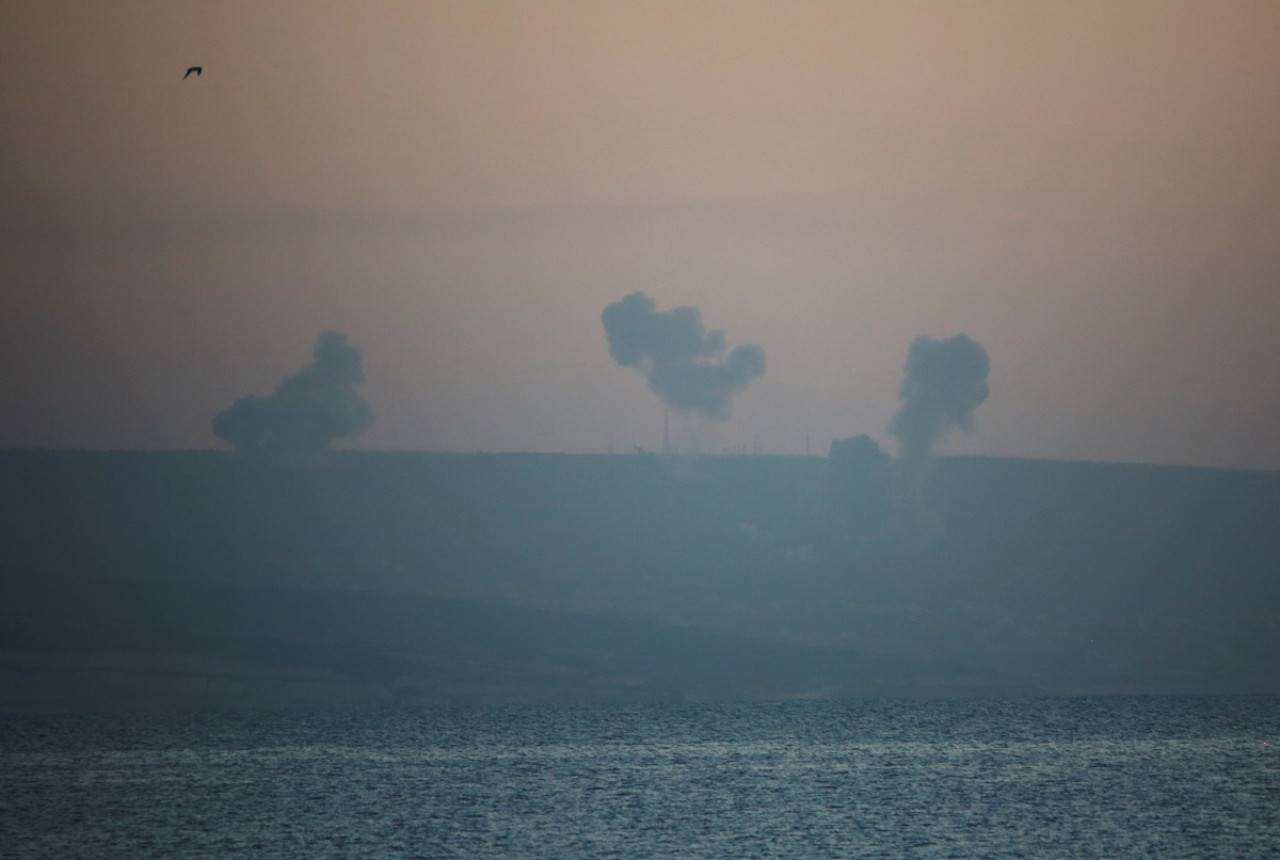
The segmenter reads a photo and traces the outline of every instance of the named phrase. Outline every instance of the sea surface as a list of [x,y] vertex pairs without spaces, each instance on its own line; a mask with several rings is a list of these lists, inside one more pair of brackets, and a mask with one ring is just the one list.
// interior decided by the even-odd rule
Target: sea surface
[[0,716],[0,857],[373,857],[1247,857],[1280,855],[1280,698],[1110,698],[468,707],[377,711]]

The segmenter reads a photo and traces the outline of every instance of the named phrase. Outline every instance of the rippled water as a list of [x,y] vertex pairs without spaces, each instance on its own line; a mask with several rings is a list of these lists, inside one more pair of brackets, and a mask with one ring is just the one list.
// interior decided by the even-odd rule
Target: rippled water
[[1024,700],[483,708],[342,713],[28,717],[0,719],[0,857],[377,857],[524,856],[549,857],[1151,856],[1157,858],[1280,854],[1280,698],[1100,698]]

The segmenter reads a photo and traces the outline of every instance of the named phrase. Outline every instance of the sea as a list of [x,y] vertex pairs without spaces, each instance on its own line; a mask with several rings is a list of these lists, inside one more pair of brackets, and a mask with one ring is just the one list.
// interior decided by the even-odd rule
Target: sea
[[424,707],[377,710],[0,716],[0,856],[7,858],[100,858],[789,857],[1107,857],[1280,857],[1280,697],[1098,697],[1050,698]]

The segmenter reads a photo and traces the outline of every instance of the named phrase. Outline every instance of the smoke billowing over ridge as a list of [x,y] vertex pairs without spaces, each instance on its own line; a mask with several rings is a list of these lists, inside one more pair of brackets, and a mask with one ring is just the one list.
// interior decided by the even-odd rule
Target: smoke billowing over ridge
[[941,340],[920,336],[910,344],[899,391],[903,405],[887,429],[899,441],[899,456],[896,470],[895,491],[898,521],[905,534],[915,539],[931,539],[946,530],[943,517],[931,498],[929,483],[935,461],[935,446],[953,429],[972,431],[974,410],[988,397],[989,358],[984,348],[963,333]]
[[237,399],[229,408],[217,414],[212,421],[212,432],[238,452],[292,456],[322,453],[335,438],[357,434],[372,424],[372,410],[355,390],[365,379],[362,368],[363,351],[349,344],[345,334],[335,331],[324,331],[319,337],[313,353],[313,361],[296,374],[281,380],[273,395],[260,398],[251,395]]
[[913,462],[930,460],[935,445],[953,429],[973,431],[973,411],[987,399],[990,361],[986,350],[964,333],[945,339],[937,340],[922,336],[915,339],[909,347],[899,394],[904,404],[889,426],[889,431],[899,442],[901,460]]
[[726,345],[724,331],[705,331],[697,308],[680,307],[664,312],[657,312],[655,300],[642,292],[636,292],[606,306],[602,314],[611,356],[620,365],[634,368],[645,375],[651,388],[667,406],[682,412],[695,413],[711,420],[723,421],[729,417],[732,397],[765,373],[766,362],[764,349],[754,344],[739,345],[725,355]]

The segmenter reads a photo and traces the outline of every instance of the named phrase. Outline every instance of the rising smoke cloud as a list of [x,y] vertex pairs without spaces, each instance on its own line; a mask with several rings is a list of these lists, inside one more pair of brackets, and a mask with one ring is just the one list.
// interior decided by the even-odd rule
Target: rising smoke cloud
[[729,417],[732,397],[765,372],[766,362],[764,349],[754,344],[739,345],[725,355],[725,335],[721,330],[705,331],[697,308],[681,307],[657,313],[655,300],[642,292],[636,292],[606,306],[601,316],[606,332],[610,354],[619,365],[634,368],[646,376],[650,387],[666,405],[678,411],[697,414],[712,420],[725,420]]
[[934,446],[953,429],[973,430],[973,413],[989,394],[987,379],[990,367],[989,358],[984,348],[963,333],[943,340],[919,337],[910,345],[899,392],[904,405],[891,422],[889,431],[900,442],[900,459],[915,462],[929,461],[933,454]]
[[973,412],[988,396],[989,358],[984,348],[963,333],[941,340],[918,336],[909,347],[899,394],[903,405],[890,424],[889,431],[899,441],[899,457],[895,471],[894,493],[897,521],[904,534],[913,540],[928,540],[942,535],[946,525],[931,496],[929,485],[935,459],[935,445],[953,429],[973,430]]
[[335,438],[357,434],[372,425],[372,410],[355,390],[364,380],[361,350],[349,344],[346,335],[336,331],[325,331],[319,336],[313,355],[313,361],[296,374],[280,381],[273,395],[260,398],[251,395],[237,399],[229,408],[217,414],[212,421],[212,432],[238,452],[292,457],[313,455],[324,452]]

